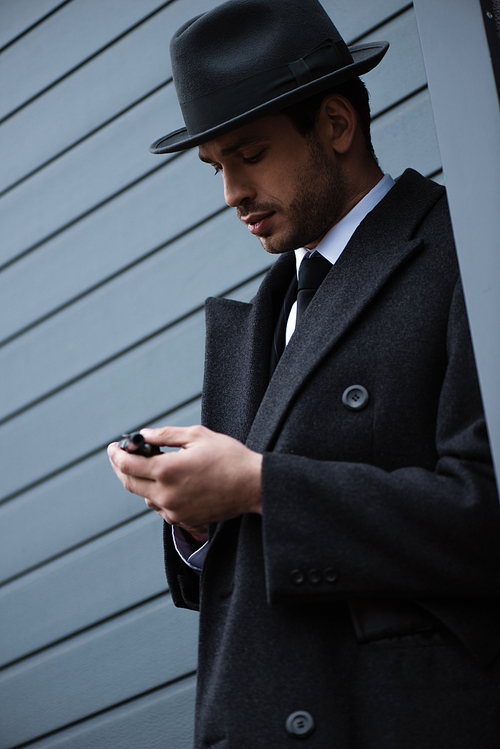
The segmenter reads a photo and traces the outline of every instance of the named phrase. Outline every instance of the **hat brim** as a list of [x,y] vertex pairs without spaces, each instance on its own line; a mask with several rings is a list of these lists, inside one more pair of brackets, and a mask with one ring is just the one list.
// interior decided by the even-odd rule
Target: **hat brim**
[[165,154],[179,152],[212,140],[244,125],[280,110],[330,87],[337,85],[370,71],[381,61],[388,49],[389,43],[384,41],[350,46],[349,50],[353,59],[353,63],[313,81],[309,82],[221,124],[203,132],[190,136],[186,128],[179,129],[159,139],[152,144],[149,149],[154,154]]

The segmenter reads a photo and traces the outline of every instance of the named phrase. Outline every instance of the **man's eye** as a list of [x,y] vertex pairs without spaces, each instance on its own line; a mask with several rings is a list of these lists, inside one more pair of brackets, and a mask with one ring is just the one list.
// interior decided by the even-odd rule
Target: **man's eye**
[[264,152],[262,151],[252,157],[248,157],[244,158],[244,162],[247,163],[252,164],[257,163],[261,159]]

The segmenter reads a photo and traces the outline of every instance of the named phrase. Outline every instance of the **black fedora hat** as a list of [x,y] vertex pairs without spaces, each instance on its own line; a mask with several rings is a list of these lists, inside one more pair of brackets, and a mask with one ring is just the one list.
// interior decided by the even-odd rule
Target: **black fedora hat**
[[348,47],[318,0],[230,0],[223,4],[185,23],[173,37],[170,47],[173,76],[180,106],[186,126],[159,139],[150,148],[151,153],[160,154],[181,151],[211,140],[246,124],[369,71],[381,61],[389,46],[387,42],[376,42]]

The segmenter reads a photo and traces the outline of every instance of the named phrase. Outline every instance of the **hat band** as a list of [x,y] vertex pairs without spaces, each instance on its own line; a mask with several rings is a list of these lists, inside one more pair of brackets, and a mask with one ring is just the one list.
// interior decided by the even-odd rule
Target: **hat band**
[[204,132],[265,104],[282,95],[338,70],[353,63],[353,59],[344,41],[328,39],[321,45],[303,58],[280,67],[265,71],[212,92],[203,96],[180,104],[188,134],[192,136]]

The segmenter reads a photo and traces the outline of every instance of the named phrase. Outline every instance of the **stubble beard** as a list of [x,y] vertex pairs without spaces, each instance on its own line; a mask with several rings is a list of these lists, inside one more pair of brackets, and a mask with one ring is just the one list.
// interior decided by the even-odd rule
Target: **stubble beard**
[[343,171],[339,164],[329,159],[315,131],[308,139],[308,148],[310,156],[307,173],[302,170],[297,173],[296,181],[297,185],[293,199],[286,209],[280,208],[277,212],[285,216],[288,226],[285,236],[274,236],[272,231],[258,237],[263,248],[270,254],[280,254],[312,244],[321,237],[344,215],[348,200],[348,191]]

